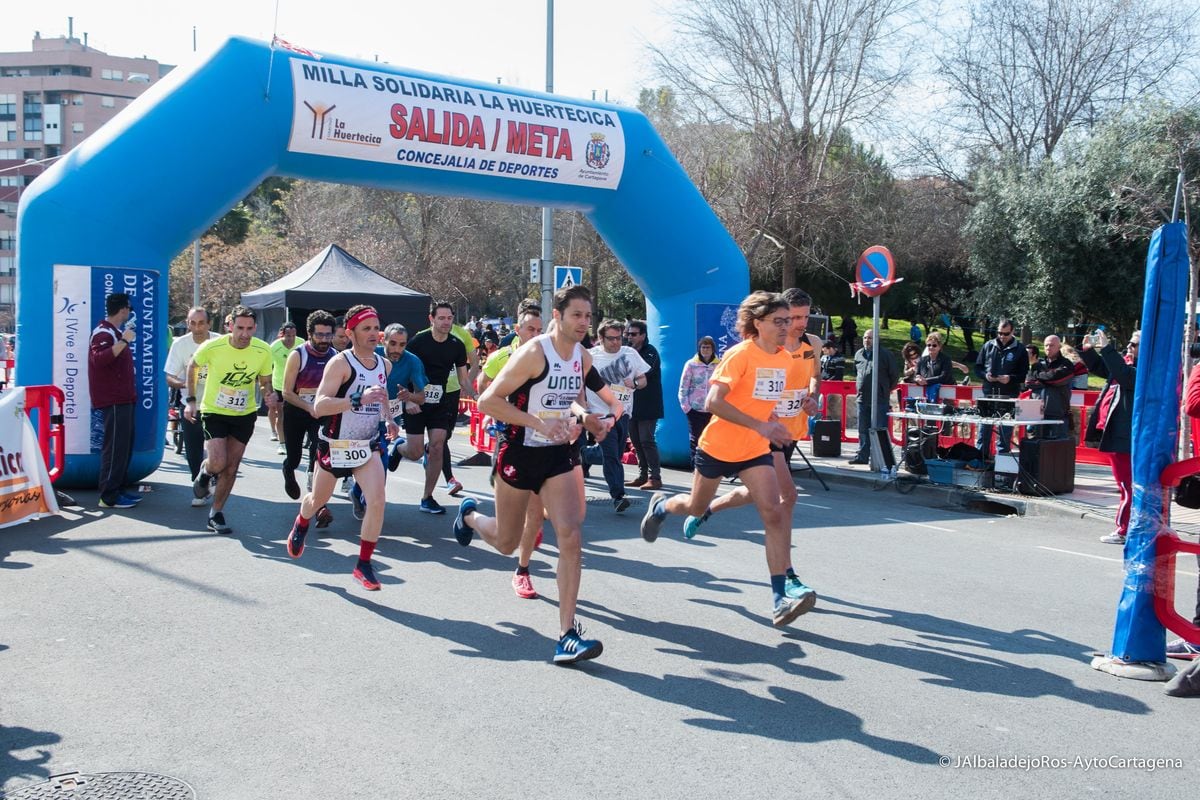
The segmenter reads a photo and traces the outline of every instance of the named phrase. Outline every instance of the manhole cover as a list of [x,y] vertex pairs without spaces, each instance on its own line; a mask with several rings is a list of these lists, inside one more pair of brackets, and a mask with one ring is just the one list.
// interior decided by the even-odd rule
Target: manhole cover
[[112,772],[92,774],[70,773],[55,776],[45,782],[0,794],[0,800],[195,800],[195,793],[189,785],[178,779],[158,774],[137,772]]

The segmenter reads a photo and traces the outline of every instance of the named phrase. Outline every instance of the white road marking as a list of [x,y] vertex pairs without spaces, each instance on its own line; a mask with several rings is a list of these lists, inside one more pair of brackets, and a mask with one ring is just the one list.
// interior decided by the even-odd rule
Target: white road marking
[[910,525],[931,529],[943,532],[948,532],[952,533],[957,532],[953,529],[944,528],[936,526],[898,519],[888,518],[883,518],[887,521]]
[[[1123,563],[1124,559],[1120,558],[1108,557],[1044,546],[1037,546],[1039,549],[1066,554],[1070,554],[1093,559],[1119,563]],[[1176,574],[1193,577],[1200,577],[1200,573],[1191,572],[1182,570],[1177,570]]]
[[797,501],[796,505],[804,506],[809,507],[826,510],[832,510],[832,507],[816,504],[810,503],[806,503]]

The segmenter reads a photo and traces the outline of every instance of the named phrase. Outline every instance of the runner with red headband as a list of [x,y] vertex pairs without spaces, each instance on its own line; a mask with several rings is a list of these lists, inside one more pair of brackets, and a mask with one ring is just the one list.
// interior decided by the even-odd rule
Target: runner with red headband
[[330,499],[338,478],[353,476],[367,501],[360,531],[360,555],[352,576],[368,590],[378,590],[380,585],[370,561],[382,529],[385,500],[384,465],[379,456],[379,424],[386,421],[389,437],[398,436],[398,428],[388,413],[387,377],[392,364],[375,352],[380,330],[379,316],[371,306],[357,305],[348,310],[345,326],[352,346],[334,356],[327,365],[316,394],[314,414],[323,419],[318,443],[317,470],[311,491],[303,497],[299,513],[287,539],[288,554],[293,558],[301,557],[312,516]]

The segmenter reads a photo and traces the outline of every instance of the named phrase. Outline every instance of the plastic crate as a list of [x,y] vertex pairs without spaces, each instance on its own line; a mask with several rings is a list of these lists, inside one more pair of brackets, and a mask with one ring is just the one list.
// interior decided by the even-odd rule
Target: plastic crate
[[932,483],[944,485],[951,485],[955,483],[955,471],[961,471],[966,462],[959,460],[935,459],[926,459],[925,464],[929,478]]

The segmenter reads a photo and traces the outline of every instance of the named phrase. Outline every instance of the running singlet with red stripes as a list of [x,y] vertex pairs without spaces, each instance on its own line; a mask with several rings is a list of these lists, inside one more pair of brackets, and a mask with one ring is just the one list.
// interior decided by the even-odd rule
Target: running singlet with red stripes
[[[546,360],[545,368],[538,376],[525,382],[506,399],[517,408],[544,419],[566,419],[570,417],[572,401],[578,400],[584,384],[582,348],[576,343],[568,360],[560,358],[554,347],[551,335],[543,334],[533,340],[540,344]],[[507,424],[502,434],[507,441],[529,447],[546,447],[561,443],[552,442],[533,429]]]

